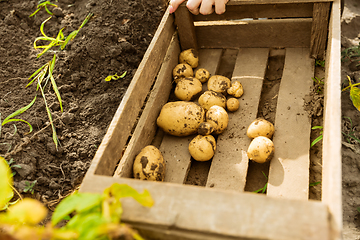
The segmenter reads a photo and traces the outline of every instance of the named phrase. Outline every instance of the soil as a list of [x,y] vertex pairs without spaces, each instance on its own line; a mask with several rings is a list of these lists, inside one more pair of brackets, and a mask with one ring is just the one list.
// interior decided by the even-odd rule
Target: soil
[[[38,198],[51,209],[61,199],[73,191],[79,186],[123,96],[157,28],[166,7],[163,0],[145,1],[141,0],[61,0],[54,2],[58,7],[48,7],[54,15],[45,25],[44,32],[51,37],[56,37],[60,29],[65,27],[64,32],[65,37],[78,28],[90,12],[94,14],[77,35],[62,52],[56,47],[39,58],[36,55],[42,51],[33,49],[33,43],[36,38],[41,36],[40,25],[49,16],[43,8],[33,17],[28,16],[36,10],[38,1],[0,0],[0,111],[2,120],[14,112],[29,104],[38,95],[34,105],[16,118],[21,118],[32,125],[33,131],[29,134],[29,126],[21,122],[10,122],[2,126],[0,140],[0,155],[12,163],[14,174],[14,185],[22,195]],[[27,87],[29,77],[38,69],[50,60],[55,53],[57,57],[53,73],[62,101],[63,112],[49,81],[44,88],[46,102],[51,112],[59,143],[57,151],[53,139],[53,133],[40,90],[36,91],[36,82]],[[120,75],[126,71],[125,77],[117,80],[105,81],[107,76],[116,74]],[[33,194],[26,190],[27,186],[35,181]],[[49,43],[42,41],[40,45]]]

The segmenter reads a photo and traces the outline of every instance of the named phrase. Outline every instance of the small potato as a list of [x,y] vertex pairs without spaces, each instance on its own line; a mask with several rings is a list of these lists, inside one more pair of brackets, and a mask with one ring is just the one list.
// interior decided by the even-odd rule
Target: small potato
[[179,63],[185,63],[189,65],[193,68],[196,68],[198,66],[199,60],[197,51],[194,49],[189,49],[182,51],[179,56]]
[[155,181],[164,181],[165,175],[165,162],[161,153],[156,147],[149,145],[142,149],[140,153],[136,157],[134,161],[133,168],[133,173],[135,178],[137,179]]
[[176,65],[172,72],[173,78],[176,83],[178,83],[178,82],[181,78],[192,77],[194,76],[194,74],[193,70],[191,66],[187,64],[180,64]]
[[176,97],[181,100],[185,101],[189,101],[193,100],[201,93],[202,89],[202,84],[198,79],[191,77],[187,77],[189,78],[182,78],[177,84],[174,92]]
[[210,77],[210,75],[209,71],[203,68],[199,68],[195,73],[195,78],[199,79],[201,83],[203,83],[207,82]]
[[228,88],[230,88],[231,84],[231,83],[230,79],[224,76],[219,75],[215,75],[211,77],[210,77],[207,84],[208,90],[210,90],[221,93],[225,95],[227,92]]
[[200,123],[205,122],[205,110],[200,106],[193,102],[178,101],[176,102],[168,102],[163,106],[157,119],[157,125],[161,128],[167,133],[176,136],[186,136],[197,133]]
[[235,98],[229,98],[226,103],[227,110],[231,112],[234,112],[238,110],[240,105],[239,101]]
[[274,125],[270,122],[264,119],[259,118],[259,119],[254,120],[249,126],[247,130],[247,136],[252,139],[258,136],[263,136],[268,138],[271,139],[274,133],[275,129],[274,130]]
[[214,133],[216,134],[220,134],[223,132],[224,132],[228,125],[229,118],[227,113],[225,109],[222,107],[215,105],[211,107],[210,107],[206,114],[206,122],[207,122],[211,123],[214,127]]
[[213,124],[212,124],[208,122],[203,122],[199,125],[198,130],[198,134],[201,135],[206,136],[204,135],[209,135],[214,131],[214,127]]
[[200,161],[207,161],[211,159],[214,156],[216,148],[216,142],[215,138],[211,135],[204,136],[200,135],[197,135],[189,144],[189,152],[190,154],[195,160]]
[[237,98],[240,98],[243,94],[244,93],[242,84],[238,81],[235,81],[231,83],[231,86],[228,90],[227,88],[227,92],[228,94],[233,96]]
[[211,106],[216,105],[220,106],[224,108],[226,107],[226,97],[222,94],[217,92],[211,91],[206,91],[202,94],[201,94],[198,100],[199,104],[207,111]]
[[274,145],[272,141],[269,138],[261,136],[258,136],[252,140],[248,148],[247,153],[248,158],[258,163],[264,163],[268,161],[273,157],[274,153]]

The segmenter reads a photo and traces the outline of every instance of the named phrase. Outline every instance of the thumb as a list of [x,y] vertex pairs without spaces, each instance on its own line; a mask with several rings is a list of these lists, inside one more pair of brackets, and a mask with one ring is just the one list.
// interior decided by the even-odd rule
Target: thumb
[[170,2],[169,13],[172,13],[176,11],[180,4],[184,2],[186,0],[171,0]]

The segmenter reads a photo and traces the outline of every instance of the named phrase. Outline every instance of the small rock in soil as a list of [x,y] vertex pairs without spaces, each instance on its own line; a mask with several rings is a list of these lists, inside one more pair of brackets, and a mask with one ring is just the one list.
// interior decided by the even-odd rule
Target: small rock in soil
[[54,8],[52,9],[52,13],[57,17],[64,17],[64,15],[63,10],[59,7]]
[[36,168],[32,165],[34,164],[23,164],[21,163],[16,165],[20,166],[19,168],[15,168],[17,173],[23,178],[25,178],[31,174],[34,173],[35,169]]

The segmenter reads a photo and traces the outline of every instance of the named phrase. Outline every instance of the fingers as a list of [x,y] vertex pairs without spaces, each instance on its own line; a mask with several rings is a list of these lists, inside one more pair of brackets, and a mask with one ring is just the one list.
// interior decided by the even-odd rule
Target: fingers
[[207,0],[205,1],[203,0],[201,4],[199,12],[200,12],[200,14],[204,15],[208,15],[214,12],[214,10],[213,5],[215,4],[214,0]]
[[202,0],[188,0],[187,4],[186,5],[189,10],[192,14],[197,15],[200,13],[200,9],[199,8],[201,3],[202,5]]
[[171,0],[170,2],[169,13],[171,13],[175,12],[177,8],[178,8],[180,4],[184,2],[186,0]]
[[215,10],[216,14],[223,14],[226,10],[226,3],[229,1],[227,0],[216,0],[215,5]]

